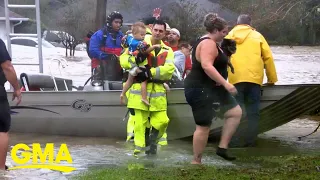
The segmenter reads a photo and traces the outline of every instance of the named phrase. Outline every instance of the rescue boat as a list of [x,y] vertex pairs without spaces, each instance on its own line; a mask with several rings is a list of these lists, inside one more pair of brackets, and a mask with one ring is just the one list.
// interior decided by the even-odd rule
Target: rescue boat
[[[122,88],[122,82],[106,82],[107,86],[110,90],[97,89],[90,84],[83,87],[73,87],[71,79],[60,78],[42,74],[30,74],[22,73],[20,77],[21,83],[27,90],[30,87],[39,87],[42,91],[29,91],[23,92],[23,98],[22,102],[19,106],[15,106],[14,102],[10,102],[12,117],[12,121],[11,132],[74,136],[106,137],[126,139],[127,113],[127,106],[121,105],[119,96]],[[260,114],[261,114],[259,132],[262,133],[277,127],[290,121],[308,112],[320,107],[320,84],[293,84],[287,85],[263,86],[262,91]],[[195,129],[195,125],[190,106],[187,103],[184,96],[183,82],[172,84],[172,88],[168,95],[168,115],[170,119],[170,123],[167,131],[169,140],[179,139],[192,136]],[[223,126],[223,118],[218,118],[213,121],[211,128],[211,137],[219,137]],[[247,122],[243,120],[238,129],[243,130],[243,136]],[[12,92],[8,92],[8,97],[12,97]]]

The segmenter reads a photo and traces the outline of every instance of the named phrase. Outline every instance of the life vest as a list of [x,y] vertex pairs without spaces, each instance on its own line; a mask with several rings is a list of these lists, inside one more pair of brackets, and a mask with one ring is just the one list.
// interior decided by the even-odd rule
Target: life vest
[[[101,78],[105,80],[116,81],[122,81],[123,71],[118,60],[117,56],[121,56],[120,55],[123,49],[121,45],[122,33],[119,31],[116,35],[116,37],[112,37],[113,35],[109,33],[106,29],[101,29],[102,33],[92,35],[95,36],[102,35],[102,41],[98,42],[96,37],[94,43],[99,43],[99,50],[108,54],[110,54],[107,60],[99,60],[97,56],[97,53],[93,58],[92,56],[91,64],[92,72],[94,72],[96,68],[100,66],[100,72],[99,78]],[[91,41],[93,41],[92,37],[91,36]],[[102,52],[97,52],[100,53]]]
[[163,53],[159,54],[156,57],[152,54],[150,52],[147,58],[149,67],[150,66],[151,67],[156,67],[164,65],[166,61],[166,59],[168,52],[161,52]]
[[[111,54],[116,54],[114,55],[120,56],[122,49],[118,48],[113,48],[101,47],[100,50],[106,53]],[[100,65],[100,61],[98,59],[94,58],[92,58],[91,64],[92,68],[95,68],[99,66]],[[119,65],[120,67],[120,64]]]
[[[100,43],[100,50],[108,54],[113,54],[117,56],[121,56],[120,55],[123,49],[121,46],[121,42],[122,36],[120,37],[118,37],[118,33],[115,41],[111,36],[111,35],[107,30],[105,27],[102,31],[103,33],[103,37]],[[99,59],[95,58],[92,58],[91,65],[92,68],[95,68],[99,66],[100,64],[100,63]],[[119,41],[119,44],[117,44],[117,41]]]

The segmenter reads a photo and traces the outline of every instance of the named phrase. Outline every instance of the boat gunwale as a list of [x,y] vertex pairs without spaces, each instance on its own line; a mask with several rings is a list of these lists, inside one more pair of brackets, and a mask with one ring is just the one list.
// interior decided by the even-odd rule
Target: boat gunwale
[[[95,93],[100,92],[98,93],[108,92],[113,93],[117,92],[121,92],[123,90],[105,90],[89,91],[85,91],[82,90],[78,91],[23,91],[23,93]],[[262,85],[262,91],[265,88],[271,88],[277,86],[275,87],[292,88],[309,87],[320,87],[320,84],[282,84],[278,85],[274,85],[270,86],[266,85]],[[184,90],[184,88],[171,88],[170,91],[175,91]],[[13,91],[7,91],[7,93],[13,93]]]

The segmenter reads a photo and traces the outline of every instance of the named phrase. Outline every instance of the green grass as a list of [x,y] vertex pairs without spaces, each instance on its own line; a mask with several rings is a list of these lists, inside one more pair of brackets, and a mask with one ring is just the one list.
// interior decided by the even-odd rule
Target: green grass
[[320,172],[316,167],[320,168],[320,154],[314,154],[312,155],[301,155],[297,156],[293,155],[283,156],[271,156],[257,157],[241,158],[235,162],[236,166],[216,167],[218,166],[202,165],[201,166],[186,164],[181,164],[178,166],[161,167],[151,168],[144,168],[143,165],[134,164],[128,165],[131,167],[118,167],[102,169],[91,169],[87,172],[81,174],[74,177],[74,179],[87,180],[103,179],[106,180],[163,180],[174,180],[178,179],[185,180],[212,180],[231,179],[229,180],[238,179],[255,179],[270,179],[274,180],[279,179],[291,179],[298,180],[298,179],[309,180],[320,179]]

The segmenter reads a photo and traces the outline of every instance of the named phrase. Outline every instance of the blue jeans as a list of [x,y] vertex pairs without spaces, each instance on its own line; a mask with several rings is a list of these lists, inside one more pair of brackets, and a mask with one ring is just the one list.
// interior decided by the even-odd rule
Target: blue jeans
[[[237,94],[236,99],[241,107],[243,112],[242,120],[247,117],[248,123],[248,128],[244,130],[241,134],[246,134],[245,139],[245,143],[248,144],[254,144],[257,138],[259,130],[259,124],[260,112],[259,114],[260,108],[261,91],[261,87],[259,84],[244,82],[240,83],[238,83],[234,85],[238,92],[238,96]],[[237,136],[238,132],[234,135]]]

